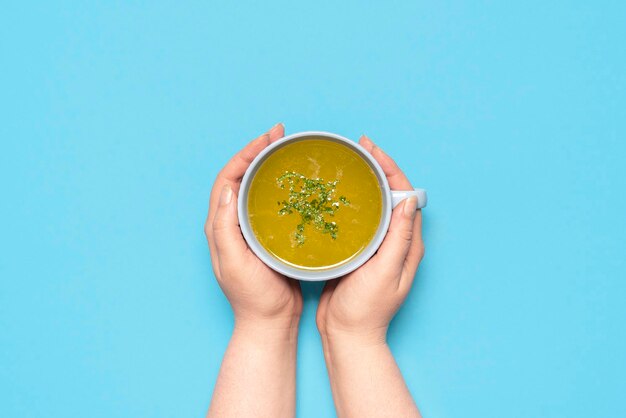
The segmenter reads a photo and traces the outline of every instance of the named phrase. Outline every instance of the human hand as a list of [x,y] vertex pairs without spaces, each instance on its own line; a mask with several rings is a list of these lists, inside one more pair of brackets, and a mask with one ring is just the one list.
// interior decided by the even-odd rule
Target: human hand
[[241,233],[238,220],[237,207],[237,197],[242,177],[252,161],[266,146],[284,136],[284,126],[278,123],[269,132],[258,137],[235,155],[218,174],[212,189],[208,215],[205,225],[205,231],[209,245],[214,273],[221,288],[230,302],[235,315],[235,328],[296,328],[302,309],[302,297],[299,283],[277,273],[264,264],[248,247]]
[[207,417],[255,416],[286,417],[295,416],[295,387],[298,322],[302,309],[302,295],[298,282],[280,275],[262,263],[248,247],[241,233],[237,211],[237,197],[242,177],[252,161],[266,146],[284,136],[284,127],[279,123],[267,133],[255,139],[233,157],[219,173],[212,189],[208,215],[205,226],[214,272],[219,284],[232,306],[235,316],[235,328],[222,362]]
[[[317,312],[317,326],[324,339],[340,338],[367,344],[385,343],[387,330],[389,323],[405,299],[412,285],[416,271],[424,253],[424,247],[421,235],[421,211],[416,209],[417,202],[415,198],[409,198],[398,205],[393,211],[389,230],[377,253],[361,267],[342,278],[329,281],[322,292]],[[403,190],[413,189],[410,182],[394,161],[378,147],[367,136],[362,136],[359,142],[380,164],[392,189]]]

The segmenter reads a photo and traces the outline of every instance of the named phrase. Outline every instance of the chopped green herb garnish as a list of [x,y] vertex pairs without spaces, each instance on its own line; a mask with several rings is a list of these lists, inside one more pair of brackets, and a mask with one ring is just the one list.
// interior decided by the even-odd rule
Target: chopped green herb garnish
[[348,206],[350,202],[345,196],[340,196],[337,201],[333,199],[339,179],[327,182],[320,178],[310,179],[299,173],[287,171],[276,179],[278,187],[282,189],[289,188],[289,195],[287,199],[277,203],[281,206],[277,214],[283,216],[296,212],[301,216],[301,221],[296,227],[295,238],[299,247],[306,241],[305,233],[305,225],[313,225],[315,229],[325,234],[329,234],[333,240],[337,238],[339,228],[334,221],[328,222],[326,216],[333,217],[341,204]]

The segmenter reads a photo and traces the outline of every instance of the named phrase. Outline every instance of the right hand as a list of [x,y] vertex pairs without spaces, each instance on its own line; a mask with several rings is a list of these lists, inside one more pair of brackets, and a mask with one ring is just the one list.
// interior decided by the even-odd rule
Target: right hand
[[[421,210],[416,210],[417,201],[413,198],[409,198],[398,205],[393,211],[389,230],[377,253],[361,267],[342,278],[329,281],[322,292],[317,312],[317,326],[323,338],[347,338],[370,344],[385,343],[387,330],[389,323],[405,299],[412,285],[416,271],[424,253],[424,247],[421,234]],[[391,188],[399,190],[412,190],[411,184],[395,162],[367,137],[362,135],[359,142],[377,161],[385,173]]]

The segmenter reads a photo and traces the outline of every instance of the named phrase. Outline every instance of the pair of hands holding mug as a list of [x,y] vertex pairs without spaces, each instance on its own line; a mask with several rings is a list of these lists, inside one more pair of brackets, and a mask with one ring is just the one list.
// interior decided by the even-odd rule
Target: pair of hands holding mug
[[[284,126],[280,123],[251,142],[234,156],[218,174],[211,193],[209,212],[205,226],[214,273],[221,288],[231,304],[235,318],[235,332],[246,333],[248,329],[258,335],[265,330],[274,335],[281,332],[289,336],[288,341],[297,340],[297,330],[303,304],[299,282],[281,275],[268,267],[248,248],[239,228],[237,209],[237,195],[242,177],[252,161],[266,146],[284,136]],[[332,385],[334,385],[329,357],[341,358],[338,354],[348,347],[351,351],[376,346],[386,346],[386,335],[389,323],[405,299],[412,285],[416,271],[424,253],[424,247],[421,235],[421,210],[416,210],[417,200],[409,197],[394,209],[388,232],[377,253],[357,270],[341,278],[328,281],[323,290],[318,306],[316,320],[323,343]],[[410,182],[394,161],[367,137],[362,135],[359,142],[380,164],[392,189],[407,190],[412,188]],[[342,409],[337,399],[341,391],[332,388],[339,413]],[[347,415],[351,408],[343,408]]]

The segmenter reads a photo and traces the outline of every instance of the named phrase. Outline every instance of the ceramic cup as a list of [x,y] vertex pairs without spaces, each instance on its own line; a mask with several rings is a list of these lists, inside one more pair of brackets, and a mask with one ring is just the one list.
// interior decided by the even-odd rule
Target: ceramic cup
[[[382,169],[375,159],[362,147],[357,143],[341,136],[326,132],[310,131],[289,135],[269,145],[254,159],[243,177],[238,196],[238,214],[241,231],[250,248],[263,262],[276,271],[291,278],[307,281],[323,281],[343,276],[353,271],[366,262],[377,250],[381,244],[388,230],[391,218],[392,209],[405,199],[412,196],[416,196],[418,201],[417,208],[424,208],[428,200],[425,189],[404,190],[400,191],[390,189],[385,175]],[[333,141],[349,147],[368,163],[377,177],[382,194],[382,206],[381,219],[377,230],[372,240],[357,256],[342,264],[325,269],[321,268],[311,269],[299,268],[286,264],[267,251],[258,241],[251,227],[248,215],[248,193],[250,184],[258,169],[271,153],[288,144],[313,138]]]

